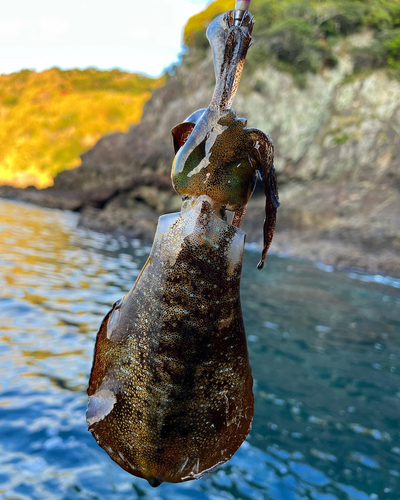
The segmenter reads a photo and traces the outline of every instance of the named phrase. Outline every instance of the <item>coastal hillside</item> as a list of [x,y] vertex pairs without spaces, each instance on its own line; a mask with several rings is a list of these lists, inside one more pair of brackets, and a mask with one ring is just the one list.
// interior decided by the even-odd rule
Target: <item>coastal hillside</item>
[[140,121],[144,103],[149,99],[152,90],[163,83],[163,79],[154,79],[117,70],[101,71],[93,68],[82,70],[78,69],[63,71],[56,67],[42,72],[26,70],[8,75],[0,75],[0,184],[9,184],[19,187],[31,185],[41,188],[53,185],[53,179],[60,171],[80,166],[80,155],[89,149],[105,134],[118,131],[127,131],[130,125]]
[[[272,250],[341,267],[356,267],[400,276],[400,238],[398,224],[400,213],[400,2],[389,0],[345,1],[328,1],[258,0],[251,9],[255,18],[254,37],[234,106],[238,115],[246,117],[249,126],[264,129],[274,140],[281,204]],[[145,105],[141,122],[127,131],[108,135],[82,156],[82,166],[57,174],[53,188],[42,191],[31,189],[17,195],[23,199],[53,207],[79,210],[81,223],[93,229],[124,233],[132,236],[151,239],[159,214],[180,209],[180,201],[171,188],[170,175],[173,153],[170,130],[195,110],[209,104],[215,82],[211,55],[205,37],[205,28],[214,16],[231,7],[233,2],[219,0],[189,20],[183,36],[186,48],[181,64],[167,72],[165,84],[156,90]],[[257,190],[250,203],[243,227],[248,236],[247,241],[258,243],[262,241],[263,194]],[[16,191],[2,191],[3,196],[17,196]]]

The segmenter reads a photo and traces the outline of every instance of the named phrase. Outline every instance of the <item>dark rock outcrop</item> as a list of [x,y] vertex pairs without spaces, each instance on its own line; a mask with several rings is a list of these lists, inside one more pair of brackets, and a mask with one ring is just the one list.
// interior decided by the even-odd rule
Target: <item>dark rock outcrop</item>
[[[250,76],[245,70],[235,105],[238,115],[247,117],[249,126],[260,128],[270,134],[275,143],[277,171],[282,205],[278,212],[277,230],[271,250],[343,267],[359,267],[370,271],[400,275],[400,241],[398,220],[400,216],[400,82],[389,77],[385,69],[361,75],[353,74],[353,64],[348,48],[352,45],[363,46],[363,34],[356,34],[337,45],[338,66],[316,74],[309,74],[305,87],[300,89],[291,76],[267,64]],[[130,236],[152,239],[160,213],[179,210],[180,200],[171,188],[170,175],[173,152],[170,129],[195,110],[208,105],[214,86],[213,68],[210,53],[203,60],[195,50],[187,55],[163,88],[157,89],[145,107],[141,123],[131,127],[128,133],[111,134],[101,139],[92,150],[82,156],[82,167],[63,172],[56,177],[54,187],[41,191],[28,189],[19,194],[11,188],[0,188],[0,196],[15,197],[50,207],[80,210],[82,225],[101,231],[122,232]],[[247,241],[261,243],[264,205],[262,192],[257,191],[250,202],[243,226],[248,235]]]

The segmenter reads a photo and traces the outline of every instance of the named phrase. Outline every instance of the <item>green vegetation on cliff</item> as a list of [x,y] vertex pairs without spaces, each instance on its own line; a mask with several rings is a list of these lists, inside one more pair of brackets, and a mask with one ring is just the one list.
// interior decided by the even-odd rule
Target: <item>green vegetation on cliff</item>
[[130,125],[140,121],[144,104],[151,95],[151,90],[163,84],[163,78],[156,79],[117,70],[101,71],[93,68],[82,70],[77,69],[65,71],[55,68],[38,73],[27,70],[12,74],[0,76],[0,184],[10,184],[21,187],[34,184],[38,187],[45,187],[53,184],[53,177],[60,171],[80,165],[79,156],[90,148],[105,134],[117,131],[127,131]]
[[[125,131],[140,120],[144,103],[148,100],[153,89],[164,84],[164,78],[154,79],[117,70],[101,71],[94,69],[64,71],[54,68],[40,73],[26,70],[10,75],[0,75],[0,183],[23,187],[30,184],[40,187],[50,186],[57,172],[80,165],[80,155],[91,148],[103,135],[117,131]],[[269,60],[278,68],[292,73],[298,83],[305,82],[306,74],[336,64],[336,42],[346,36],[362,30],[370,34],[370,43],[365,46],[351,46],[351,50],[356,70],[367,70],[384,67],[389,68],[393,74],[400,76],[400,0],[258,0],[253,2],[251,10],[256,22],[253,47],[249,52],[246,65],[246,73],[250,74]],[[204,31],[212,19],[233,6],[233,0],[216,0],[203,11],[189,19],[184,32],[184,42],[187,47],[197,49],[201,53],[209,47]],[[194,50],[194,65],[199,61],[199,54]]]
[[[299,74],[309,71],[314,72],[325,66],[333,66],[336,62],[333,47],[340,37],[346,36],[363,29],[370,29],[373,33],[371,46],[353,49],[356,69],[366,69],[380,67],[392,68],[400,74],[400,2],[396,0],[259,0],[253,4],[251,10],[256,22],[254,33],[254,47],[249,51],[247,66],[249,70],[253,69],[262,61],[269,57],[280,68]],[[184,43],[189,47],[206,48],[208,44],[205,35],[205,28],[214,16],[232,8],[232,2],[225,0],[216,0],[207,9],[191,18],[187,23],[184,34]]]

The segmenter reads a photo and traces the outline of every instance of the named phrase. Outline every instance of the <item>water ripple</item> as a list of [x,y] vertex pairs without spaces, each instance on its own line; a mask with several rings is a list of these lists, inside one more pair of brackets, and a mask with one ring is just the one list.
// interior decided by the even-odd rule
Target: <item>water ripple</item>
[[242,284],[242,301],[255,384],[256,410],[251,435],[230,462],[199,482],[162,486],[155,491],[144,481],[126,474],[100,449],[87,431],[85,421],[86,389],[96,331],[109,306],[131,288],[148,254],[149,247],[136,240],[100,234],[77,227],[77,215],[0,201],[1,251],[0,300],[0,500],[49,499],[53,500],[150,498],[154,500],[284,500],[398,500],[400,460],[399,416],[400,412],[399,367],[400,354],[399,281],[394,278],[336,271],[328,266],[307,264],[273,256],[268,258],[267,269],[264,273],[254,270],[258,255],[247,251]]

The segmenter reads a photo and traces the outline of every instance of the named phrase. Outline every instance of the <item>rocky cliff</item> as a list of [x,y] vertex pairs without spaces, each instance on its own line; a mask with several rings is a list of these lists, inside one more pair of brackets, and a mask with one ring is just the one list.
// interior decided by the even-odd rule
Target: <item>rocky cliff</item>
[[[295,75],[279,69],[268,60],[259,62],[254,70],[244,73],[235,102],[236,113],[247,118],[249,126],[260,128],[274,139],[281,203],[272,251],[343,267],[356,267],[400,276],[399,235],[400,197],[400,82],[385,69],[354,72],[353,48],[369,47],[372,34],[366,30],[340,39],[333,51],[338,64],[307,73],[300,86]],[[213,92],[214,78],[210,52],[193,47],[162,88],[157,89],[145,106],[141,123],[131,127],[128,133],[117,133],[103,137],[90,151],[82,156],[82,167],[58,174],[53,187],[44,191],[24,190],[23,199],[53,207],[80,210],[80,223],[95,230],[121,232],[136,237],[152,239],[158,216],[163,212],[180,210],[180,200],[172,190],[169,175],[173,158],[173,152],[170,130],[196,109],[207,106]],[[261,243],[264,202],[262,192],[257,190],[250,203],[243,226],[248,235],[247,241]],[[14,196],[15,192],[2,190],[2,196]]]

